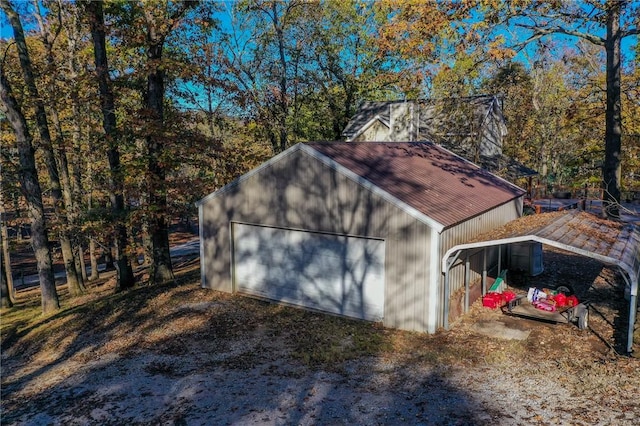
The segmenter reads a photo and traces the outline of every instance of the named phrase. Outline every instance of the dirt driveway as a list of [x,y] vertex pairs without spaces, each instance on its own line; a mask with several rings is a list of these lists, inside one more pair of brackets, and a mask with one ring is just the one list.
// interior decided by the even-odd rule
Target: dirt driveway
[[[198,288],[197,262],[185,262],[177,286],[138,288],[128,293],[111,296],[110,282],[100,286],[82,300],[65,301],[65,309],[51,318],[29,317],[24,312],[34,308],[26,300],[22,310],[2,311],[2,425],[226,425],[342,425],[410,424],[415,425],[633,425],[640,416],[640,360],[615,354],[620,340],[615,325],[625,321],[616,297],[601,298],[589,330],[582,331],[571,325],[553,325],[513,318],[474,303],[469,314],[447,331],[429,335],[384,329],[377,325],[333,317]],[[592,296],[620,290],[619,276],[589,260],[561,259],[545,252],[545,264],[560,260],[570,267],[536,279],[575,280],[576,287]],[[528,333],[522,340],[491,337],[478,331],[477,324],[493,323]],[[522,290],[533,281],[518,283],[515,275],[511,280]]]

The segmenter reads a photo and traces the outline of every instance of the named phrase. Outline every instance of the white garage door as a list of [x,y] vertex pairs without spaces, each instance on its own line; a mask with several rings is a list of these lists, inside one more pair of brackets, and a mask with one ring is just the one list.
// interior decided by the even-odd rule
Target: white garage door
[[384,241],[380,240],[292,230],[242,224],[234,224],[234,266],[236,291],[342,315],[374,321],[383,319],[384,303]]

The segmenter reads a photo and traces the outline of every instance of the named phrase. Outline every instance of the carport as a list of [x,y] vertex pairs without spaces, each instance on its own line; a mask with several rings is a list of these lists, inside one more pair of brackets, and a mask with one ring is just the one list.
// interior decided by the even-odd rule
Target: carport
[[[449,274],[452,268],[463,266],[465,270],[465,277],[469,277],[469,257],[476,255],[484,255],[482,277],[482,293],[486,293],[486,284],[487,270],[486,265],[487,247],[498,246],[500,251],[504,247],[514,243],[536,242],[597,260],[604,264],[617,268],[625,282],[625,295],[629,301],[629,318],[627,340],[627,352],[632,353],[634,328],[638,303],[638,279],[640,275],[640,226],[634,224],[606,220],[590,213],[575,210],[563,212],[541,214],[521,217],[487,234],[483,234],[471,242],[454,246],[444,254],[442,261],[445,313],[444,327],[448,330],[448,318],[450,293],[449,286]],[[465,311],[469,308],[469,280],[465,279]],[[498,264],[498,271],[502,268]]]

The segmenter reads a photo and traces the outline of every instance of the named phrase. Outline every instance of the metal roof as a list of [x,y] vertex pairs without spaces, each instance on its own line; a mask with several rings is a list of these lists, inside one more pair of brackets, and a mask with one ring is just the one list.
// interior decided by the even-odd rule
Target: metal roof
[[334,142],[330,143],[310,143],[304,144],[400,201],[439,223],[444,228],[460,223],[524,195],[524,190],[466,160],[436,144],[429,142]]
[[628,352],[632,352],[633,340],[633,331],[637,309],[638,281],[640,274],[640,225],[607,220],[590,213],[574,210],[562,212],[547,213],[522,217],[490,232],[479,236],[470,242],[453,247],[447,251],[442,260],[443,271],[447,271],[452,259],[457,258],[462,250],[527,241],[535,241],[597,260],[605,264],[617,267],[624,278],[628,287],[630,304],[628,338]]
[[316,142],[298,144],[273,157],[258,167],[198,201],[196,207],[231,190],[245,180],[300,150],[321,161],[386,199],[433,228],[438,232],[504,204],[524,195],[524,190],[432,142]]

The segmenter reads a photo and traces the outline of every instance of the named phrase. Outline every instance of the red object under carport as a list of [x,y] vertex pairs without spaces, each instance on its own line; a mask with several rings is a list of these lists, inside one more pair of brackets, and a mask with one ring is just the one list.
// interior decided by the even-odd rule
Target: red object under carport
[[[640,274],[640,226],[633,223],[624,223],[606,220],[586,212],[572,210],[561,212],[524,216],[496,229],[489,234],[479,236],[476,241],[457,245],[449,249],[442,258],[443,281],[445,300],[445,329],[448,329],[449,273],[452,267],[460,265],[460,259],[464,251],[481,249],[491,246],[501,247],[510,244],[534,241],[580,255],[592,258],[618,269],[626,284],[625,296],[629,301],[629,318],[627,334],[627,353],[633,352],[633,335],[638,305],[638,281]],[[468,292],[469,283],[465,285]],[[486,269],[482,276],[486,277]],[[487,287],[484,281],[483,289]]]

